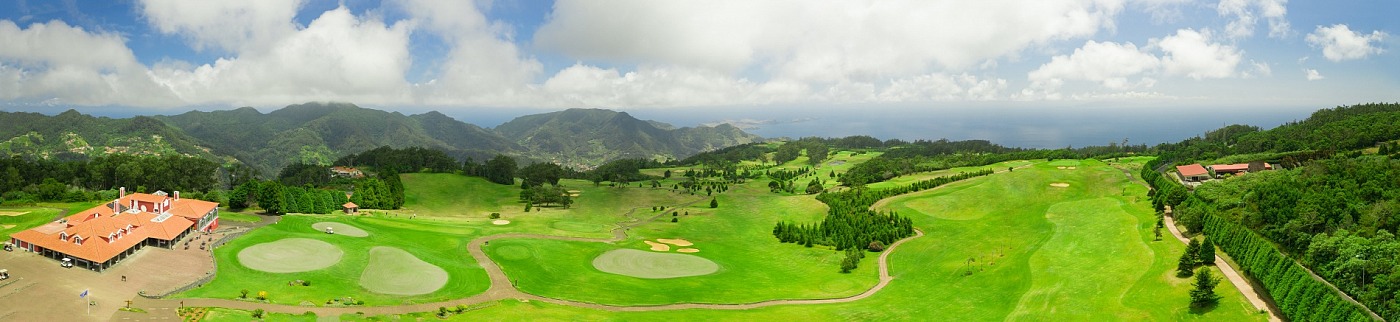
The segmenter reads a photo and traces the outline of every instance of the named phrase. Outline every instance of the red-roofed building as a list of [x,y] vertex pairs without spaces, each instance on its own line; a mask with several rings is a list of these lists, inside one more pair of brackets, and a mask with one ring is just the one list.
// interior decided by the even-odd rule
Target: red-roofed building
[[1176,169],[1184,181],[1200,181],[1210,179],[1210,172],[1204,167],[1199,164],[1189,164],[1191,165],[1177,166]]
[[[1225,164],[1211,165],[1210,168],[1214,171],[1219,174],[1229,173],[1232,174],[1245,173],[1250,171],[1250,163],[1239,163],[1237,164]],[[1262,163],[1262,170],[1272,170],[1272,165],[1268,163]]]
[[360,178],[364,177],[363,172],[357,169],[352,167],[338,166],[334,166],[329,169],[333,175],[338,176],[350,178]]
[[132,254],[141,247],[152,245],[163,247],[171,247],[182,237],[198,231],[211,231],[218,227],[218,204],[214,202],[179,198],[178,192],[171,196],[159,191],[154,194],[138,193],[127,195],[123,187],[118,199],[100,206],[80,212],[41,226],[11,235],[10,243],[17,248],[37,253],[55,259],[72,258],[75,265],[99,271],[107,268]]

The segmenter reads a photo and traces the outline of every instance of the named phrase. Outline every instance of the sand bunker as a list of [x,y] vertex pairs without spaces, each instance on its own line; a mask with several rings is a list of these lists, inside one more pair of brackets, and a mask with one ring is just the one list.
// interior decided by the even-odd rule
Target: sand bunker
[[359,280],[359,284],[369,291],[382,294],[401,295],[417,295],[431,293],[440,289],[445,285],[448,279],[448,273],[438,266],[428,263],[401,249],[392,247],[377,246],[372,248],[369,253],[368,263]]
[[353,237],[365,237],[369,236],[369,233],[357,227],[342,223],[336,222],[318,222],[311,225],[315,230],[323,232],[329,227],[335,234]]
[[239,252],[237,257],[240,264],[256,270],[274,273],[289,273],[310,271],[329,267],[339,262],[344,252],[334,245],[323,241],[306,238],[285,238],[277,241],[259,244],[248,247]]
[[1071,186],[1067,183],[1051,183],[1050,186],[1055,187],[1063,188]]
[[677,250],[677,252],[684,253],[697,253],[701,250],[694,248],[682,248]]
[[1057,169],[1061,169],[1062,170],[1068,168],[1064,166],[1058,166]]
[[27,214],[29,213],[27,212],[16,212],[4,211],[0,211],[0,216],[21,216]]
[[661,252],[665,252],[670,250],[670,246],[665,244],[649,241],[643,241],[650,246],[650,250],[655,251]]
[[503,220],[497,219],[499,220],[493,220],[492,223],[494,225],[505,225],[510,223],[510,221],[508,220]]
[[632,249],[617,249],[599,255],[592,263],[594,267],[601,271],[609,273],[648,279],[661,279],[704,275],[711,274],[719,270],[718,264],[699,256],[685,254],[663,253],[656,253]]
[[576,190],[568,190],[568,196],[573,197],[579,197],[581,192],[582,191]]
[[1074,170],[1078,168],[1074,166],[1068,166],[1070,167],[1066,167],[1066,169],[1070,170]]
[[692,243],[684,239],[657,239],[658,242],[662,243],[669,244],[680,247],[692,246]]

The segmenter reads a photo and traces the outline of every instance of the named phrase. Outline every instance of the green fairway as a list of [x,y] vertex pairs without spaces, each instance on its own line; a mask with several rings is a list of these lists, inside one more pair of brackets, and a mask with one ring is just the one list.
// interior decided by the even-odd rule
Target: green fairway
[[[349,297],[365,301],[365,305],[393,305],[442,301],[468,297],[486,290],[489,282],[483,269],[465,253],[466,241],[479,236],[476,230],[456,228],[401,218],[382,218],[336,215],[286,215],[276,224],[257,229],[214,250],[219,270],[215,278],[203,286],[174,296],[188,298],[238,298],[241,289],[252,292],[269,291],[269,302],[296,305],[304,303],[323,304],[329,299]],[[285,239],[306,239],[331,244],[345,254],[339,261],[322,269],[293,273],[271,273],[240,265],[239,253],[262,244]],[[377,293],[360,284],[361,276],[371,269],[376,274],[403,269],[395,264],[385,267],[371,265],[376,262],[373,249],[381,246],[397,248],[417,259],[442,269],[446,274],[446,284],[429,293],[416,295],[398,295]],[[362,228],[372,237],[350,238],[325,233],[311,228],[312,223],[335,222]],[[294,280],[310,281],[310,286],[290,285]],[[394,261],[405,259],[399,255]]]
[[595,258],[592,263],[595,268],[604,272],[627,276],[649,279],[661,279],[705,275],[713,273],[719,270],[719,266],[712,261],[698,256],[682,254],[653,252],[633,249],[616,249],[604,253]]
[[3,237],[3,242],[9,242],[9,236],[14,233],[43,225],[52,221],[61,211],[57,209],[47,208],[0,208],[0,237]]
[[370,249],[369,262],[359,280],[360,285],[371,292],[384,294],[401,295],[417,295],[430,293],[439,289],[445,285],[448,279],[448,274],[440,267],[423,261],[409,253],[397,248],[380,246]]
[[245,213],[235,212],[231,211],[226,208],[221,208],[219,211],[219,217],[221,221],[231,221],[251,223],[260,221],[262,219],[256,215]]

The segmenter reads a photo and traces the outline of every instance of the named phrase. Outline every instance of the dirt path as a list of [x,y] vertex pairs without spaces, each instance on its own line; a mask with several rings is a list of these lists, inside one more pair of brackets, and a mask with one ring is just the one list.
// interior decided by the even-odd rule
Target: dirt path
[[[1217,255],[1214,261],[1216,266],[1222,271],[1222,275],[1226,277],[1256,309],[1267,311],[1269,315],[1269,321],[1283,321],[1276,309],[1263,300],[1259,291],[1255,290],[1251,284],[1239,274],[1237,270],[1222,258]],[[1189,239],[1185,237],[1176,225],[1172,216],[1164,216],[1164,223],[1174,237],[1179,241],[1185,244],[1189,244]],[[1133,180],[1131,172],[1127,169],[1120,168],[1132,183],[1133,182],[1150,187],[1146,183],[1140,180]],[[1166,213],[1170,214],[1170,208],[1168,208]]]

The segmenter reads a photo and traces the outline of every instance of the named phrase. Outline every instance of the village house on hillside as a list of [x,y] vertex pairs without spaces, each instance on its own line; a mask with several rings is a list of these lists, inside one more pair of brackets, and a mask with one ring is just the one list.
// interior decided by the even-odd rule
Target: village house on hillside
[[117,200],[74,214],[42,226],[11,235],[10,243],[20,249],[40,254],[58,260],[69,258],[74,261],[74,265],[98,271],[108,268],[145,246],[171,247],[180,239],[192,233],[212,231],[218,227],[218,203],[191,199],[181,199],[177,190],[172,196],[160,190],[153,194],[137,193],[127,195],[125,188],[121,188]]
[[361,178],[365,176],[361,171],[357,169],[352,167],[338,166],[334,166],[329,169],[334,177],[335,176],[350,178]]

